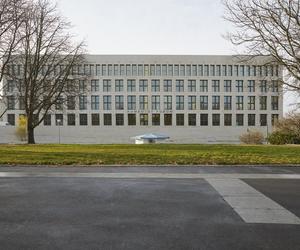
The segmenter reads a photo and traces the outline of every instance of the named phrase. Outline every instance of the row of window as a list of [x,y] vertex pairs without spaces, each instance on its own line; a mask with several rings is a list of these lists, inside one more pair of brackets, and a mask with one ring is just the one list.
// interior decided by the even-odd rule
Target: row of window
[[[218,65],[210,64],[95,64],[86,64],[84,65],[77,65],[73,67],[72,72],[73,75],[88,75],[107,76],[239,76],[243,77],[256,76],[279,76],[279,67],[276,65],[224,65],[216,64]],[[49,65],[42,67],[41,74],[45,74],[50,72],[54,74],[58,74],[65,69],[63,65],[57,66],[56,67]],[[23,70],[21,65],[9,65],[8,70],[9,74],[16,75],[22,75]]]
[[[180,95],[175,96],[176,100],[175,101],[176,107],[173,108],[173,95],[166,95],[162,96],[156,95],[151,95],[151,106],[149,104],[150,97],[146,95],[135,96],[133,95],[127,95],[127,110],[147,110],[151,107],[150,109],[160,111],[161,109],[161,99],[163,103],[163,110],[207,110],[210,108],[213,110],[221,110],[221,96],[209,96],[205,95],[198,96],[192,95],[188,96]],[[103,110],[112,110],[113,97],[114,99],[114,110],[124,110],[125,108],[126,96],[120,95],[113,96],[109,95],[103,97]],[[245,110],[247,104],[247,110],[256,110],[256,96],[235,96],[235,104],[236,110]],[[91,110],[100,110],[100,95],[92,95],[90,99]],[[69,110],[76,110],[76,96],[68,96],[66,99],[66,108]],[[223,96],[223,110],[232,110],[233,96]],[[84,95],[79,96],[79,110],[88,110],[88,97]],[[267,110],[268,106],[268,96],[259,96],[259,110]],[[7,104],[8,110],[14,110],[16,107],[16,103],[15,96],[7,96]],[[279,106],[279,96],[271,96],[271,110],[278,110]],[[61,97],[56,104],[56,110],[63,110],[65,101]],[[21,97],[19,104],[19,109],[24,110],[24,102]],[[208,106],[210,102],[212,106]]]
[[[162,125],[167,126],[172,126],[173,119],[171,114],[151,114],[151,122],[152,126],[158,126]],[[242,114],[235,114],[235,126],[256,126],[256,114],[250,114],[246,115]],[[209,123],[209,114],[200,114],[200,126],[221,126],[221,114],[211,114],[211,123]],[[68,114],[64,116],[63,114],[55,114],[55,122],[56,126],[62,126],[65,122],[69,126],[76,126],[76,114]],[[149,122],[150,115],[144,113],[138,115],[139,119],[139,125],[144,126],[150,125],[150,120]],[[187,114],[187,126],[197,126],[197,114]],[[175,114],[175,118],[176,126],[185,126],[185,114]],[[127,114],[127,118],[128,126],[133,126],[137,125],[137,114]],[[92,126],[100,126],[100,114],[96,113],[91,114],[91,119],[90,121]],[[79,126],[88,126],[88,114],[79,114]],[[112,114],[103,114],[103,126],[112,126]],[[124,114],[115,114],[115,126],[124,126]],[[224,114],[224,126],[233,126],[233,114]],[[259,114],[259,126],[267,126],[267,114]],[[52,126],[52,114],[46,114],[44,121],[44,126]],[[8,114],[7,117],[8,122],[12,125],[15,125],[15,114]],[[272,126],[278,120],[279,116],[278,114],[271,114]],[[247,124],[244,123],[244,117],[247,116]],[[163,118],[163,122],[161,125],[161,115]],[[39,119],[36,116],[35,119]]]
[[[172,80],[163,80],[163,88],[161,88],[161,84],[160,80],[154,79],[151,82],[151,92],[158,92],[162,91],[167,92],[171,92],[174,90],[177,92],[186,92],[184,91],[193,92],[208,92],[209,90],[213,92],[220,92],[220,80],[211,80],[211,84],[209,85],[210,80],[186,80],[188,81],[180,80],[175,80],[175,87]],[[270,83],[265,80],[259,81],[259,88],[258,88],[255,80],[250,80],[246,81],[242,80],[235,80],[235,92],[254,92],[259,91],[265,93],[269,91],[274,92],[279,92],[279,82],[276,80],[272,80]],[[88,88],[87,81],[83,80],[79,80],[79,92],[85,92],[90,90],[92,92],[112,92],[113,88],[112,79],[106,79],[102,80],[102,87],[100,87],[100,79],[91,79],[90,82],[90,88]],[[138,81],[138,87],[135,79],[127,79],[127,92],[149,92],[149,87],[148,80],[142,79]],[[118,79],[114,81],[114,92],[124,92],[124,79]],[[224,80],[223,85],[223,92],[232,92],[233,88],[232,80]],[[16,86],[14,80],[7,80],[7,92],[14,92]],[[71,91],[66,90],[67,93]]]

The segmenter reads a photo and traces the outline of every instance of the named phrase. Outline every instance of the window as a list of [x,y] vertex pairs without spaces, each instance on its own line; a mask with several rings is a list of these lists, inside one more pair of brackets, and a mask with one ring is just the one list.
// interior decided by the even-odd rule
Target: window
[[197,76],[197,65],[192,65],[192,76]]
[[236,83],[236,88],[237,92],[243,92],[243,80],[237,80]]
[[79,114],[79,122],[81,126],[86,126],[88,123],[87,114]]
[[99,91],[99,80],[91,80],[91,92],[95,92]]
[[180,65],[180,76],[185,76],[185,65]]
[[187,76],[191,76],[191,65],[186,65],[186,74]]
[[164,114],[164,125],[167,126],[172,126],[172,114]]
[[7,120],[10,125],[14,126],[15,124],[15,114],[7,114]]
[[203,69],[203,65],[198,65],[198,76],[203,76],[204,75],[203,72],[204,74]]
[[236,109],[239,110],[243,110],[244,108],[244,103],[243,96],[236,96]]
[[128,92],[132,92],[136,91],[136,84],[135,80],[127,80],[127,90]]
[[144,96],[139,96],[139,104],[140,110],[147,110],[148,108],[148,96],[142,95]]
[[107,65],[102,65],[102,76],[106,76],[107,74]]
[[210,76],[215,76],[215,65],[210,65]]
[[219,110],[220,108],[220,96],[212,96],[212,110]]
[[19,110],[25,110],[25,100],[24,96],[20,96],[19,99]]
[[124,114],[116,114],[116,126],[123,126],[124,124]]
[[230,96],[224,96],[224,110],[231,110],[232,108],[232,97]]
[[188,114],[188,125],[191,126],[196,126],[196,114]]
[[152,103],[152,110],[160,110],[160,96],[156,95],[151,97],[152,101],[151,99]]
[[267,110],[267,96],[260,96],[259,98],[260,106],[260,110]]
[[176,114],[176,126],[184,126],[184,114]]
[[256,116],[255,114],[248,114],[248,126],[255,126],[255,122]]
[[125,76],[125,65],[121,64],[120,67],[120,74],[121,76]]
[[224,114],[224,126],[232,126],[232,114]]
[[278,96],[271,96],[271,109],[274,110],[278,110],[278,103],[279,99]]
[[200,96],[200,110],[208,110],[208,96]]
[[67,125],[70,126],[75,126],[75,114],[67,114]]
[[171,65],[168,65],[168,75],[171,76],[173,75],[173,65],[169,64]]
[[203,126],[208,126],[208,114],[200,114],[200,125]]
[[43,120],[44,123],[44,126],[51,126],[51,114],[46,114],[44,118],[44,122]]
[[103,92],[111,92],[111,80],[103,80]]
[[86,92],[87,88],[86,83],[84,80],[79,80],[79,92]]
[[206,80],[200,80],[200,92],[208,92],[208,81]]
[[127,95],[127,109],[130,110],[136,110],[136,96],[129,95],[128,97]]
[[267,85],[267,81],[266,80],[262,80],[261,82],[260,80],[260,90],[262,93],[266,93],[268,90]]
[[273,79],[272,83],[271,88],[272,86],[272,92],[276,92],[275,93],[279,92],[279,85],[278,81],[274,81]]
[[155,126],[160,126],[160,114],[152,114],[152,125]]
[[184,81],[182,80],[176,80],[176,92],[183,92],[184,90]]
[[162,65],[162,75],[165,76],[167,75],[167,65]]
[[114,67],[114,74],[115,76],[119,76],[120,74],[119,69],[119,65],[115,64]]
[[75,96],[67,96],[67,109],[70,110],[75,110],[76,103],[75,98]]
[[267,126],[267,114],[260,114],[260,126]]
[[155,75],[155,65],[150,65],[150,75],[153,76]]
[[91,109],[94,110],[99,110],[99,96],[97,95],[92,95],[91,98]]
[[233,74],[233,66],[232,65],[228,65],[228,69],[227,74],[228,76],[232,76]]
[[224,80],[224,92],[231,92],[231,88],[232,84],[231,80]]
[[279,116],[278,114],[272,114],[271,118],[272,126],[273,126],[278,122]]
[[15,110],[15,96],[7,96],[7,109],[10,110]]
[[140,125],[143,126],[147,126],[148,124],[148,114],[140,114]]
[[55,120],[56,126],[62,126],[63,124],[63,114],[55,114]]
[[161,76],[161,65],[156,65],[156,74],[157,76]]
[[164,80],[164,91],[167,92],[171,92],[172,90],[172,80]]
[[137,76],[137,65],[135,64],[133,65],[132,66],[132,74],[133,76]]
[[188,96],[188,109],[191,110],[196,110],[196,96]]
[[236,125],[239,126],[243,126],[244,124],[244,115],[242,114],[236,114]]
[[124,108],[124,96],[122,95],[119,95],[115,96],[115,109],[118,110],[123,110]]
[[[131,71],[131,66],[132,65],[128,64],[126,66],[126,76],[131,76],[132,72]],[[139,64],[139,66],[140,66],[140,65]],[[141,66],[142,66],[142,65],[141,64]],[[141,73],[141,75],[142,75],[142,74]]]
[[135,126],[136,124],[136,114],[128,114],[128,125],[131,126]]
[[215,92],[220,92],[220,81],[218,80],[212,80],[212,91]]
[[212,114],[212,125],[215,126],[220,126],[220,114]]
[[95,113],[93,113],[92,115],[91,113],[92,126],[99,126],[100,124],[100,115]]
[[204,76],[209,76],[209,65],[204,65]]
[[227,65],[222,65],[222,76],[227,76]]
[[87,108],[87,96],[83,95],[79,96],[79,109],[82,110],[86,110]]
[[248,96],[248,110],[255,110],[255,96]]
[[108,67],[108,76],[112,76],[113,74],[113,65],[109,64]]
[[123,80],[115,80],[115,91],[118,92],[122,92],[124,89],[124,84]]
[[188,80],[188,91],[191,92],[196,92],[196,80]]
[[[63,103],[64,101],[62,97],[58,97],[55,104],[55,109],[58,110],[63,110]],[[46,101],[45,99],[44,101]]]
[[142,92],[147,92],[148,90],[148,81],[146,80],[140,80],[139,83],[139,91]]
[[152,80],[151,83],[151,88],[152,92],[159,92],[160,90],[160,80]]
[[176,110],[184,110],[184,96],[176,96]]
[[104,125],[107,126],[111,126],[112,124],[112,115],[110,114],[104,114],[103,119],[104,117]]
[[103,96],[103,109],[106,110],[111,110],[111,96],[110,95],[108,96]]
[[172,96],[164,96],[164,110],[172,110]]
[[255,81],[253,80],[248,80],[248,92],[255,92]]
[[15,87],[15,82],[12,80],[7,80],[7,92],[13,92]]

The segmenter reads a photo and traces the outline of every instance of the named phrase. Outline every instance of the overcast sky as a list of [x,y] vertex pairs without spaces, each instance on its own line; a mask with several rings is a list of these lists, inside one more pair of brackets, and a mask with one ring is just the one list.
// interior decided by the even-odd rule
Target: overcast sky
[[[58,0],[59,8],[64,16],[74,25],[74,31],[78,36],[79,39],[84,39],[88,46],[88,52],[95,54],[200,54],[223,55],[234,54],[238,52],[243,52],[242,49],[237,49],[221,36],[234,28],[222,19],[223,12],[224,10],[220,0]],[[288,110],[288,104],[295,101],[294,97],[290,96],[284,98],[284,109]]]

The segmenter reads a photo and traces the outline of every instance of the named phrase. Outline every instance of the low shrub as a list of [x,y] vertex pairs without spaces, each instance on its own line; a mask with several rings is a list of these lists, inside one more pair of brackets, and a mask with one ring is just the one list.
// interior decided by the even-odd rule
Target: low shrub
[[248,130],[246,133],[242,134],[239,138],[242,143],[249,144],[262,144],[264,141],[264,137],[262,133],[258,131],[254,131]]
[[268,136],[268,142],[271,144],[277,145],[290,144],[300,144],[300,140],[297,136],[296,134],[290,132],[286,132],[278,130],[276,131],[275,131]]

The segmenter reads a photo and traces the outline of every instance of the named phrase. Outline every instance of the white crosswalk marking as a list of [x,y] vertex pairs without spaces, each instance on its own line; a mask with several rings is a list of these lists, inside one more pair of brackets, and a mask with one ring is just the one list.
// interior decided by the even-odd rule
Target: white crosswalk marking
[[290,224],[300,224],[300,219],[292,213],[274,201],[264,195],[258,191],[241,180],[237,179],[207,179],[208,183],[214,187],[228,204],[232,207],[237,214],[247,223],[267,223]]

